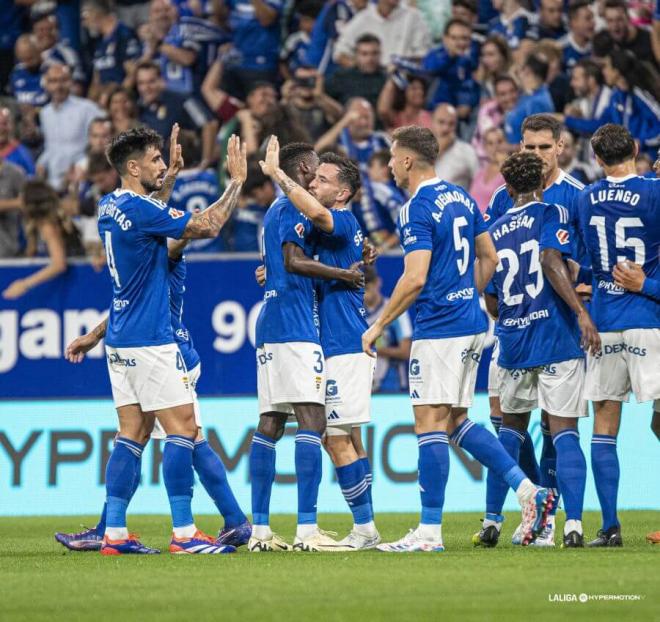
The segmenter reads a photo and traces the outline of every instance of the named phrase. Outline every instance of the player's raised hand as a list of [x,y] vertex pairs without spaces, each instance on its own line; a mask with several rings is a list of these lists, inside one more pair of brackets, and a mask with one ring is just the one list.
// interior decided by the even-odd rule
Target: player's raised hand
[[256,268],[255,273],[255,278],[258,285],[262,287],[265,285],[266,279],[266,267],[262,264]]
[[279,168],[279,141],[275,135],[271,135],[268,142],[266,152],[265,160],[261,160],[259,163],[264,174],[269,176],[273,176]]
[[354,262],[345,272],[345,282],[351,287],[357,289],[362,289],[365,285],[365,278],[364,274],[361,269],[365,262],[360,261],[358,262]]
[[373,265],[378,257],[378,251],[376,247],[372,245],[368,238],[365,238],[363,242],[362,255],[363,261],[365,265]]
[[241,144],[240,138],[236,135],[232,135],[229,139],[227,153],[227,168],[232,180],[240,183],[244,183],[247,177],[247,150],[245,142]]
[[66,347],[65,354],[65,358],[72,363],[79,363],[83,361],[87,352],[94,348],[100,341],[94,333],[89,333],[75,339]]
[[170,147],[169,154],[170,158],[168,170],[168,174],[177,175],[179,171],[183,169],[184,165],[184,161],[182,155],[182,150],[181,146],[178,142],[178,138],[180,129],[178,123],[175,123],[172,128],[170,139]]
[[589,314],[585,310],[577,316],[577,319],[581,334],[581,346],[585,351],[594,355],[598,354],[601,350],[601,340],[598,331]]
[[376,355],[373,349],[374,345],[378,339],[382,336],[383,329],[377,321],[365,331],[362,336],[362,348],[365,353],[375,359]]
[[646,276],[641,266],[635,263],[626,260],[615,265],[612,272],[616,285],[633,292],[641,292]]

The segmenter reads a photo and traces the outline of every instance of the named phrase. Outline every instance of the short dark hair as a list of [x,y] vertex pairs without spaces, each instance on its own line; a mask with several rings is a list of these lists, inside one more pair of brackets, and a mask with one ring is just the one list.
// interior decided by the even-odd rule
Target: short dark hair
[[336,166],[338,170],[337,178],[340,183],[346,185],[350,191],[350,195],[346,202],[348,202],[353,198],[361,186],[360,172],[358,166],[349,158],[335,154],[328,151],[320,156],[320,162],[323,164],[330,164]]
[[462,19],[456,18],[451,18],[446,24],[443,31],[443,35],[447,35],[452,27],[458,25],[467,29],[471,31],[472,29],[468,23]]
[[111,164],[106,157],[105,153],[91,153],[89,156],[87,171],[88,176],[94,175],[99,173],[106,172],[113,169]]
[[112,141],[107,151],[107,158],[120,175],[126,174],[126,164],[128,160],[137,156],[143,156],[149,147],[153,147],[161,150],[163,141],[161,136],[152,129],[144,127],[137,127],[118,134]]
[[377,162],[383,166],[387,166],[391,157],[390,151],[387,149],[381,149],[373,152],[369,158],[368,163],[370,166],[373,162]]
[[248,161],[248,174],[242,188],[242,194],[246,196],[252,195],[253,191],[263,186],[268,183],[272,183],[271,178],[264,174],[256,158]]
[[193,168],[201,163],[202,153],[201,141],[198,135],[194,132],[190,130],[180,130],[178,141],[181,146],[181,152],[186,168]]
[[381,46],[381,41],[379,37],[374,34],[370,33],[366,33],[358,37],[356,41],[355,46],[356,47],[362,44],[376,43]]
[[616,165],[634,158],[636,146],[634,139],[629,131],[624,126],[609,123],[602,126],[595,132],[590,141],[593,150],[596,156],[608,166]]
[[500,74],[494,78],[493,83],[493,87],[496,88],[499,83],[506,82],[512,83],[518,91],[518,84],[512,76],[508,74]]
[[547,130],[551,132],[554,140],[557,141],[561,138],[562,125],[553,115],[546,113],[539,113],[528,116],[524,120],[521,129],[521,135],[523,135],[525,131],[537,132]]
[[615,41],[607,30],[602,30],[594,35],[592,42],[592,55],[599,58],[602,58],[608,55],[616,46]]
[[162,74],[161,70],[160,65],[154,62],[149,60],[145,60],[138,63],[135,70],[135,76],[141,70],[151,70],[156,71],[157,75],[160,77]]
[[625,1],[621,0],[606,0],[604,7],[605,10],[613,8],[615,9],[619,9],[623,10],[626,15],[628,14],[628,9]]
[[568,7],[567,12],[569,22],[573,19],[582,8],[589,8],[590,10],[593,0],[571,0]]
[[461,7],[466,9],[472,13],[476,15],[478,12],[478,4],[477,0],[452,0],[452,7]]
[[301,16],[316,19],[320,13],[323,8],[323,4],[322,0],[303,0],[297,4],[296,13]]
[[297,142],[291,142],[280,149],[280,166],[285,173],[289,176],[297,176],[299,164],[315,153],[313,145],[307,143]]
[[535,52],[528,55],[524,63],[524,67],[528,69],[538,78],[543,82],[547,79],[549,68],[549,64],[545,55]]
[[601,66],[590,58],[582,58],[576,63],[574,67],[581,67],[587,76],[595,79],[598,85],[602,85],[604,81],[603,74]]
[[26,180],[22,190],[22,195],[24,206],[24,214],[27,219],[36,221],[54,216],[59,206],[59,196],[53,187],[47,181],[37,178]]
[[115,3],[111,0],[84,0],[82,4],[83,9],[87,7],[91,8],[105,15],[109,15],[115,12]]
[[410,150],[419,155],[422,161],[432,166],[434,165],[439,153],[439,147],[436,138],[430,129],[417,126],[405,126],[396,129],[392,134],[392,139],[397,142],[399,146]]
[[501,169],[501,173],[505,180],[506,184],[515,190],[519,194],[532,192],[543,187],[543,162],[540,157],[534,153],[522,151],[510,155],[504,162]]

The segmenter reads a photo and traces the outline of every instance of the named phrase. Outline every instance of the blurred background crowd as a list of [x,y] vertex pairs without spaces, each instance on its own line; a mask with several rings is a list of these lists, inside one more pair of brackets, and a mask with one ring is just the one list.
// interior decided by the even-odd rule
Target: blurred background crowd
[[173,123],[179,123],[186,167],[177,180],[171,203],[182,210],[201,211],[223,191],[223,149],[231,133],[241,133],[252,160],[240,207],[219,239],[195,242],[189,252],[258,252],[261,222],[277,191],[258,168],[259,153],[269,135],[276,134],[282,145],[298,140],[314,144],[319,152],[333,149],[358,161],[364,184],[352,207],[364,231],[381,250],[398,246],[395,219],[407,196],[393,184],[389,170],[389,132],[402,125],[417,124],[431,128],[439,143],[438,175],[469,190],[483,211],[502,180],[499,169],[505,155],[518,148],[521,121],[529,114],[554,111],[566,125],[561,167],[586,184],[602,175],[590,151],[588,136],[605,121],[625,124],[639,143],[638,173],[649,174],[660,142],[660,14],[653,2],[611,0],[153,0],[18,0],[3,3],[0,25],[0,258],[47,255],[51,260],[30,283],[8,287],[3,296],[13,298],[65,270],[68,256],[89,256],[98,268],[105,262],[96,228],[96,200],[117,187],[118,179],[103,153],[113,135],[139,125],[149,126],[168,138]]

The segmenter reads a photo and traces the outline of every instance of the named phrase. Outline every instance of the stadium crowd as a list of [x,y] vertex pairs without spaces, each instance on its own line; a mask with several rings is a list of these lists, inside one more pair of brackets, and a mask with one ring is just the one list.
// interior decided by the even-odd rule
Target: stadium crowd
[[587,139],[604,122],[624,124],[639,144],[638,173],[650,175],[660,140],[660,8],[647,1],[599,0],[491,0],[167,0],[82,0],[83,3],[21,0],[8,5],[0,17],[0,258],[42,255],[52,258],[47,268],[5,290],[4,297],[15,298],[66,269],[67,257],[88,255],[99,268],[105,261],[96,226],[97,201],[118,186],[118,177],[104,155],[111,137],[134,126],[146,125],[168,138],[174,122],[180,124],[185,168],[177,180],[171,202],[177,208],[195,212],[207,208],[225,185],[222,155],[233,132],[245,140],[250,158],[248,180],[243,189],[240,207],[219,239],[196,242],[190,252],[258,252],[261,223],[277,189],[257,164],[268,136],[275,133],[282,145],[295,141],[312,143],[318,152],[338,151],[358,162],[363,185],[351,208],[366,235],[382,250],[399,246],[395,217],[407,197],[395,186],[388,168],[390,131],[410,123],[430,128],[439,143],[437,175],[470,191],[483,211],[503,179],[499,168],[508,154],[518,148],[522,120],[530,114],[554,111],[566,126],[560,166],[577,179],[588,183],[602,176]]

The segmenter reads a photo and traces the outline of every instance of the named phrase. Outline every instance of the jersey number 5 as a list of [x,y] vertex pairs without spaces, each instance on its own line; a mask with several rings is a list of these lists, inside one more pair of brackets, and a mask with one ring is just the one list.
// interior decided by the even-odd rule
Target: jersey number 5
[[120,278],[116,266],[115,259],[112,246],[112,239],[110,231],[105,231],[105,246],[107,261],[108,266],[111,277],[118,290],[121,288]]
[[457,265],[459,273],[462,277],[466,272],[469,264],[469,258],[470,248],[468,239],[462,236],[460,229],[468,224],[467,220],[463,215],[454,220],[453,225],[453,237],[455,250],[463,253],[457,260]]
[[[615,227],[615,244],[617,249],[621,249],[630,248],[634,249],[634,263],[640,265],[644,265],[645,261],[645,246],[643,240],[639,238],[633,237],[626,238],[626,228],[633,227],[644,227],[643,223],[640,218],[630,217],[621,217],[616,220]],[[604,216],[592,216],[589,222],[590,225],[595,226],[599,244],[602,271],[608,272],[611,270],[607,240],[606,220]],[[626,261],[626,255],[618,255],[616,259],[616,263]]]

